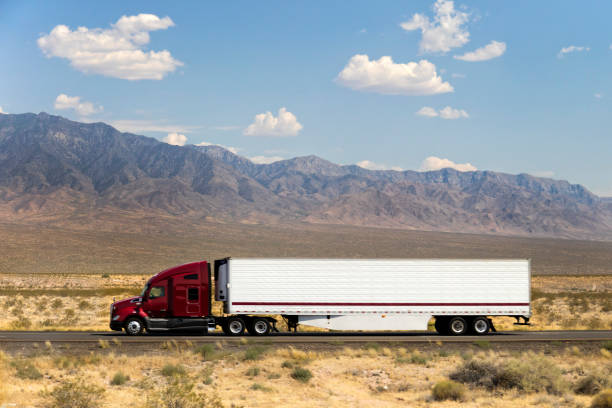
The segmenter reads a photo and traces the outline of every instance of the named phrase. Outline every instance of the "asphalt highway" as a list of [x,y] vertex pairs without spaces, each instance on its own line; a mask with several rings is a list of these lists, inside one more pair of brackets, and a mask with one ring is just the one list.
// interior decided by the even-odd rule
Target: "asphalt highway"
[[[440,341],[447,343],[471,343],[478,340],[485,340],[491,342],[522,342],[526,343],[535,342],[594,342],[612,340],[612,331],[592,331],[572,330],[570,331],[520,331],[498,332],[483,336],[443,336],[430,332],[400,332],[396,333],[384,332],[317,332],[275,333],[264,337],[244,336],[251,342],[278,343],[324,343],[341,342],[345,343],[376,342],[429,343]],[[102,340],[110,341],[117,339],[124,343],[162,343],[171,339],[201,343],[214,342],[221,340],[232,341],[239,341],[240,337],[226,336],[222,333],[217,333],[206,335],[195,335],[189,332],[179,333],[148,334],[132,337],[120,332],[48,331],[0,331],[0,345],[8,343],[43,343],[47,341],[54,343],[96,343]]]

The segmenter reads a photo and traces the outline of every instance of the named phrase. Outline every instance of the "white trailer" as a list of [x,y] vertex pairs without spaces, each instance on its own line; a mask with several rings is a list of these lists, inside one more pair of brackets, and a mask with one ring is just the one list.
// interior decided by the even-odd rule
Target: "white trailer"
[[[437,331],[444,334],[462,335],[467,333],[486,334],[492,327],[491,316],[512,316],[527,325],[530,315],[530,262],[526,260],[395,259],[289,259],[227,258],[215,262],[215,299],[224,302],[224,312],[229,315],[224,331],[229,334],[236,334],[229,325],[235,320],[243,325],[240,334],[244,331],[245,322],[257,316],[283,315],[291,328],[301,324],[336,330],[427,330],[427,324],[433,316]],[[256,335],[257,330],[248,330]]]

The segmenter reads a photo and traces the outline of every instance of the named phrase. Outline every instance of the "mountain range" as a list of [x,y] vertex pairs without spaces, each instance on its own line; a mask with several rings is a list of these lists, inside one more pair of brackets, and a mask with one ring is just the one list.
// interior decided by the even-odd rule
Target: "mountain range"
[[461,172],[449,168],[435,171],[372,171],[353,165],[338,165],[315,156],[298,157],[269,164],[258,164],[218,146],[173,146],[148,137],[121,132],[104,123],[81,123],[44,113],[0,114],[0,220],[60,223],[103,226],[95,222],[104,213],[107,220],[130,218],[137,224],[145,219],[164,224],[211,222],[271,223],[280,224],[316,223],[399,228],[405,229],[569,238],[612,239],[612,199],[598,197],[580,185],[523,174],[514,175],[490,171]]

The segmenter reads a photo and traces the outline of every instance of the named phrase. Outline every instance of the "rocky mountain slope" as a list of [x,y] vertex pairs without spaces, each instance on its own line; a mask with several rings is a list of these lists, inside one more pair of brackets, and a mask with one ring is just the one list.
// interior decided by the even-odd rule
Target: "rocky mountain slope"
[[291,223],[300,222],[362,225],[427,230],[604,239],[612,239],[612,206],[609,200],[597,197],[581,186],[557,180],[539,178],[524,174],[512,175],[487,171],[461,172],[450,169],[427,172],[370,171],[353,165],[340,166],[315,156],[300,157],[265,165],[257,164],[217,146],[172,146],[147,137],[121,132],[103,123],[84,124],[43,113],[11,115],[0,114],[0,219],[82,220],[95,219],[98,213],[148,216],[173,222],[207,220],[223,222],[272,223]]

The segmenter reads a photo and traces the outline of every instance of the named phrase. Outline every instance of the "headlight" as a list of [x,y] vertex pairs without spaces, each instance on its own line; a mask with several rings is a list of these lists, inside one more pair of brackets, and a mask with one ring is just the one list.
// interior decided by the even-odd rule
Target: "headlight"
[[115,321],[119,319],[121,317],[118,315],[114,315],[116,316],[113,316],[112,320]]

